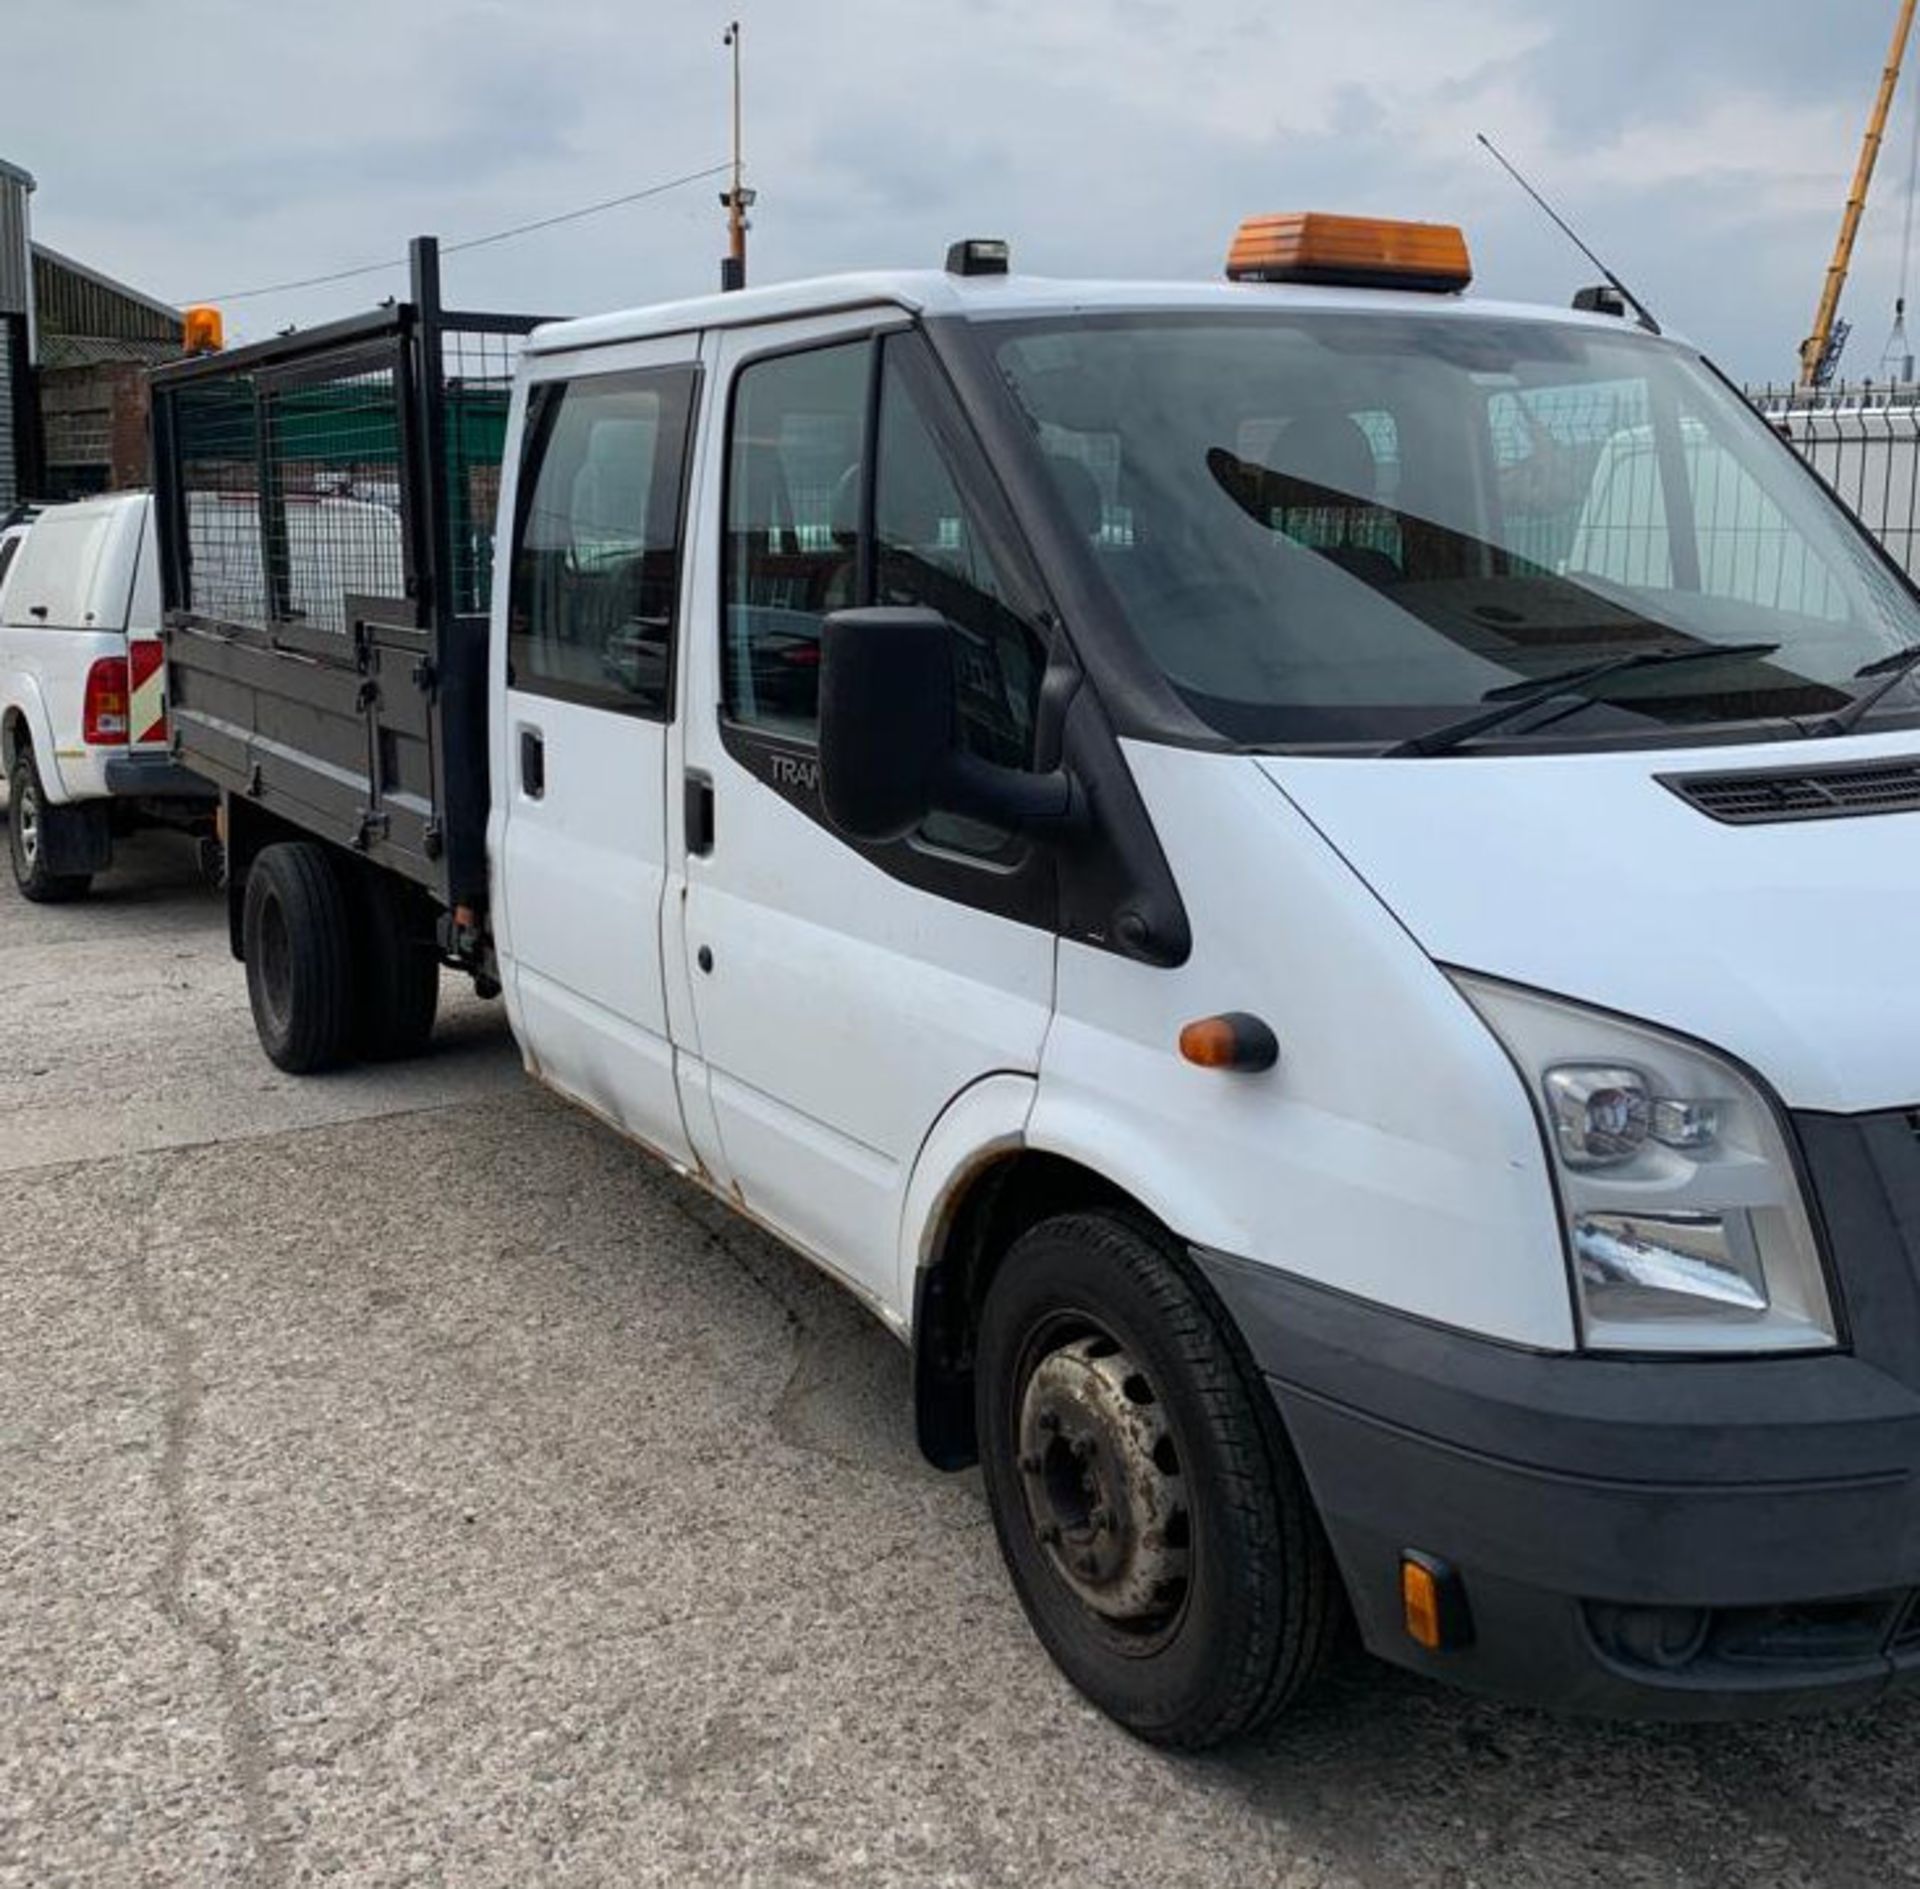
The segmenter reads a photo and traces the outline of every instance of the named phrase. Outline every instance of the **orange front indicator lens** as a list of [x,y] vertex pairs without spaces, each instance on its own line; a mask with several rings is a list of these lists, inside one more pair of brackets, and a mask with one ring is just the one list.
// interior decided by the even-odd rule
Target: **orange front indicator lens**
[[1431,1651],[1439,1651],[1443,1641],[1437,1580],[1429,1567],[1407,1559],[1401,1566],[1401,1585],[1405,1630],[1416,1643]]
[[1178,1039],[1181,1057],[1198,1067],[1256,1073],[1273,1068],[1279,1059],[1279,1047],[1273,1031],[1263,1020],[1247,1013],[1226,1013],[1195,1020],[1184,1026]]
[[1410,1549],[1404,1553],[1399,1567],[1404,1629],[1410,1639],[1429,1652],[1451,1651],[1472,1644],[1473,1629],[1464,1589],[1457,1573],[1448,1563]]
[[1237,281],[1317,284],[1458,293],[1472,281],[1472,266],[1464,234],[1457,226],[1307,213],[1252,217],[1241,225],[1230,250],[1226,275]]

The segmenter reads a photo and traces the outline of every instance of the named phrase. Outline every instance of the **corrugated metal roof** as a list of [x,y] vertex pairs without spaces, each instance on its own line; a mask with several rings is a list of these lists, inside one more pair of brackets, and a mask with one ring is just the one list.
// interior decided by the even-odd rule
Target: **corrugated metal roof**
[[40,367],[47,369],[81,367],[124,362],[155,366],[181,357],[183,350],[178,334],[169,340],[65,335],[49,333],[42,336]]
[[34,285],[38,320],[43,339],[55,333],[143,340],[178,340],[182,318],[179,310],[37,243],[33,245]]

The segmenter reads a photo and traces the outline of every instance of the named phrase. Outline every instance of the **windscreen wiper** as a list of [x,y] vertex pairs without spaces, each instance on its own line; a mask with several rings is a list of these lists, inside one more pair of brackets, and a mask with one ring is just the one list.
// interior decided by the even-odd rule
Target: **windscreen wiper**
[[1854,672],[1855,681],[1878,676],[1884,679],[1851,700],[1846,706],[1812,726],[1807,732],[1812,736],[1833,736],[1849,732],[1920,663],[1920,643],[1866,663]]
[[[1515,721],[1534,708],[1569,695],[1567,712],[1595,698],[1583,692],[1592,684],[1609,675],[1633,669],[1712,659],[1769,656],[1781,648],[1778,643],[1753,642],[1674,649],[1642,650],[1493,691],[1485,698],[1494,705],[1385,749],[1385,757],[1434,755],[1452,751],[1479,735]],[[1913,658],[1920,662],[1920,647],[1916,647]]]

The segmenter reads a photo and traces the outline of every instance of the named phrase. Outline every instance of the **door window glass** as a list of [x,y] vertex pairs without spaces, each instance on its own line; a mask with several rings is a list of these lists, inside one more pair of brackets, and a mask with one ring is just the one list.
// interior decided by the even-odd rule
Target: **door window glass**
[[[867,340],[770,358],[743,368],[735,387],[729,471],[723,662],[726,715],[737,724],[808,743],[817,737],[821,628],[832,611],[871,604],[933,607],[953,626],[957,739],[970,753],[1006,767],[1030,766],[1044,653],[1028,591],[1010,582],[1006,560],[956,470],[956,453],[933,421],[939,405],[903,353],[917,343],[897,335],[884,341],[872,493],[865,491],[863,457],[872,374],[871,344]],[[923,836],[942,847],[979,853],[999,852],[1009,836],[975,821],[935,814]],[[1100,496],[1089,477],[1088,494],[1097,530]]]
[[863,341],[761,360],[741,370],[734,393],[728,485],[722,694],[729,718],[767,732],[812,739],[817,723],[821,623],[827,613],[859,603],[862,457],[871,345]]
[[[926,606],[942,612],[954,630],[956,733],[963,747],[986,761],[1017,768],[1031,765],[1035,715],[1044,661],[1041,641],[990,552],[978,510],[963,497],[950,458],[936,438],[908,375],[899,370],[897,345],[889,341],[883,370],[874,516],[876,604]],[[1089,533],[1099,529],[1100,494],[1090,474],[1084,492]]]
[[685,466],[696,369],[686,366],[580,380],[534,390],[511,586],[509,644],[512,685],[518,689],[635,715],[670,716]]

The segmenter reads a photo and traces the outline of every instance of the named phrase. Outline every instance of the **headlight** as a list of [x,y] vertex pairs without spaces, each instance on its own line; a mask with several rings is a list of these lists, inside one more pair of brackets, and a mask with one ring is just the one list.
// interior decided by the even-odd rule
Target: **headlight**
[[1606,1351],[1752,1352],[1829,1348],[1836,1342],[1836,1327],[1821,1259],[1783,1128],[1770,1099],[1738,1068],[1694,1043],[1587,1007],[1457,972],[1453,981],[1511,1055],[1530,1091],[1553,1158],[1586,1349]]

